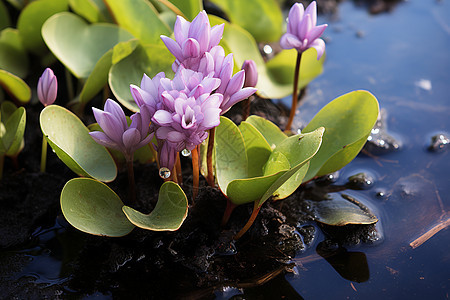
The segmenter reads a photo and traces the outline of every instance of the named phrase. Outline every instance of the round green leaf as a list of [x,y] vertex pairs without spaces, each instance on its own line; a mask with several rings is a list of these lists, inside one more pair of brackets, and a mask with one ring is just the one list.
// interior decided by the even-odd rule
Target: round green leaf
[[24,79],[28,73],[29,63],[28,55],[27,54],[22,43],[22,40],[17,29],[8,28],[0,31],[0,69],[3,69]]
[[314,212],[315,220],[322,223],[335,226],[342,226],[350,224],[374,224],[379,220],[367,208],[352,197],[346,195],[334,194],[329,194],[329,199],[321,201],[311,201],[311,206]]
[[16,76],[4,70],[0,70],[0,84],[7,93],[14,99],[24,104],[28,103],[31,98],[31,90],[27,84],[23,80]]
[[366,91],[354,91],[339,97],[328,104],[323,108],[318,113],[304,129],[303,132],[309,132],[321,126],[325,127],[325,133],[323,137],[323,144],[319,151],[311,161],[310,167],[303,181],[308,181],[316,176],[320,176],[338,170],[350,162],[359,152],[363,146],[367,137],[374,125],[377,119],[379,109],[378,102],[372,94]]
[[114,180],[117,174],[117,169],[113,159],[104,146],[97,144],[89,134],[89,130],[76,115],[64,108],[56,105],[51,105],[42,110],[40,117],[40,125],[43,133],[48,140],[49,144],[58,156],[72,171],[81,176],[88,176],[104,182],[109,182]]
[[106,5],[100,0],[69,0],[70,7],[75,13],[81,16],[87,20],[92,23],[103,22],[110,21],[111,18],[107,9]]
[[[310,161],[320,150],[322,143],[322,138],[324,134],[324,128],[321,127],[310,133],[294,135],[286,139],[274,149],[272,155],[274,156],[280,153],[288,160],[291,167],[269,190],[264,196],[260,202],[260,206],[269,197],[273,195],[275,199],[281,199],[285,198],[294,192],[300,185],[309,167]],[[270,163],[271,159],[267,162]]]
[[238,25],[249,32],[254,37],[257,42],[274,42],[279,40],[282,34],[283,18],[280,7],[275,0],[247,0],[243,1],[229,0],[210,0],[215,4],[221,8],[228,16],[231,22]]
[[188,203],[187,198],[183,191],[178,184],[170,181],[165,183],[161,186],[156,206],[150,214],[146,215],[139,212],[128,206],[123,206],[123,211],[131,223],[141,228],[154,231],[174,231],[180,228],[187,215],[188,209]]
[[120,103],[128,109],[135,112],[138,111],[138,107],[131,95],[130,88],[130,84],[140,85],[144,73],[151,77],[155,76],[158,72],[165,72],[166,76],[173,73],[171,67],[174,60],[172,55],[164,45],[147,45],[145,46],[139,45],[132,54],[112,66],[109,73],[109,84],[112,91]]
[[82,104],[88,103],[95,95],[101,91],[104,86],[108,83],[108,76],[110,68],[113,64],[118,62],[132,53],[137,46],[139,42],[135,39],[133,39],[128,41],[119,43],[105,53],[97,62],[94,68],[86,81],[80,94],[79,99]]
[[243,121],[239,126],[239,130],[240,130],[243,136],[248,160],[248,177],[255,177],[263,175],[263,168],[270,155],[273,151],[263,136],[254,126],[247,122]]
[[123,204],[119,197],[106,185],[98,181],[87,178],[75,178],[67,182],[62,191],[60,199],[62,212],[64,216],[71,225],[81,231],[95,235],[115,237],[120,237],[126,235],[132,231],[134,227],[128,220],[122,210]]
[[89,25],[80,17],[74,14],[66,12],[62,12],[55,15],[48,19],[44,24],[42,28],[42,35],[47,45],[56,57],[78,78],[87,78],[94,68],[98,60],[110,49],[118,43],[132,39],[133,37],[130,33],[123,29],[112,24],[95,24]]
[[19,31],[26,49],[38,55],[46,54],[47,49],[41,35],[41,28],[45,21],[50,17],[55,14],[63,11],[67,11],[68,7],[68,0],[60,0],[56,1],[52,0],[38,0],[40,1],[35,1],[27,5],[22,11],[18,20],[17,27]]
[[279,144],[285,140],[287,136],[279,127],[270,121],[259,116],[252,115],[247,118],[246,122],[247,122],[253,125],[264,137],[272,149],[273,150]]
[[[11,114],[3,124],[5,130],[1,137],[2,146],[1,148],[2,152],[8,156],[14,156],[18,154],[23,147],[23,136],[25,131],[26,119],[26,113],[24,107],[20,107]],[[4,106],[2,103],[2,108]],[[2,109],[3,114],[4,109]]]
[[199,12],[203,10],[203,4],[201,0],[170,0],[170,2],[176,6],[184,15],[189,21],[191,21],[197,16]]
[[169,28],[159,17],[157,11],[149,1],[143,0],[135,0],[131,2],[120,0],[103,0],[112,14],[115,21],[120,27],[126,29],[143,43],[161,44],[160,35],[170,35],[172,31]]
[[0,30],[10,26],[11,22],[8,11],[6,7],[3,3],[4,2],[0,1]]
[[220,125],[216,128],[215,149],[216,176],[220,189],[227,195],[228,190],[227,188],[229,183],[236,179],[243,179],[248,178],[248,161],[245,146],[244,139],[238,127],[228,118],[221,116],[220,119]]
[[[286,169],[277,173],[265,176],[251,178],[239,179],[234,180],[229,183],[226,193],[231,202],[237,205],[241,205],[243,204],[261,200],[269,189],[272,186],[288,171]],[[261,204],[270,197],[270,194]]]

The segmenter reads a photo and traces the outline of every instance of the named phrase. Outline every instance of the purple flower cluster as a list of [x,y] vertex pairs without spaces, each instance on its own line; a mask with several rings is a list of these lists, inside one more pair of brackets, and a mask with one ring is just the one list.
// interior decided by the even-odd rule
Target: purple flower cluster
[[[104,112],[94,109],[94,113],[97,120],[104,132],[95,132],[91,134],[96,141],[106,146],[118,149],[128,154],[150,141],[154,133],[156,137],[159,162],[161,166],[172,170],[175,162],[177,153],[185,149],[191,151],[208,137],[208,131],[220,124],[220,116],[230,109],[234,104],[249,97],[256,91],[254,87],[257,78],[256,67],[254,63],[250,63],[250,68],[244,69],[233,75],[234,62],[232,53],[226,56],[222,47],[218,45],[223,36],[224,24],[211,27],[206,12],[202,10],[191,23],[181,17],[177,18],[174,28],[175,40],[165,36],[160,37],[176,59],[172,66],[176,76],[171,80],[165,77],[164,73],[159,73],[152,78],[144,74],[139,87],[135,85],[130,86],[131,94],[141,111],[131,117],[133,121],[131,125],[127,127],[124,113],[112,99],[107,101]],[[243,86],[248,81],[254,84]],[[246,81],[246,73],[250,76]]]

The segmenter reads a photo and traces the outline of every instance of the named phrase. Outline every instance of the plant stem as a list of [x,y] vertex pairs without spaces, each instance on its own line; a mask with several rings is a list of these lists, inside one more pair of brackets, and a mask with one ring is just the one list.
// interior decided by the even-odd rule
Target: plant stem
[[245,225],[234,238],[234,240],[237,240],[243,236],[253,224],[261,208],[258,201],[255,201],[253,211],[248,221]]
[[192,159],[193,179],[193,197],[192,201],[194,202],[198,194],[199,184],[199,170],[198,151],[198,146],[197,146],[191,151]]
[[212,157],[213,152],[214,148],[215,138],[215,128],[213,128],[209,130],[209,135],[207,151],[207,173],[208,171],[207,180],[208,184],[212,187],[215,187],[214,175]]
[[182,174],[181,164],[179,152],[178,151],[177,155],[175,167],[176,171],[178,184],[181,186],[183,185],[183,181]]
[[46,165],[47,151],[47,141],[45,137],[43,136],[42,142],[41,155],[41,160],[40,169],[41,173],[44,173],[46,169]]
[[294,117],[296,113],[296,109],[298,100],[298,81],[299,77],[300,65],[302,53],[298,51],[296,65],[294,73],[293,91],[292,98],[292,102],[289,119],[286,125],[285,132],[289,132],[291,129]]
[[126,161],[128,174],[128,185],[129,199],[130,203],[135,203],[136,201],[136,194],[135,183],[133,165],[133,155],[130,156],[132,157],[126,157]]
[[4,163],[5,156],[4,154],[0,154],[0,179],[1,181],[3,177],[3,173]]
[[233,203],[228,199],[227,200],[227,205],[225,210],[224,213],[221,224],[221,227],[224,227],[227,223],[233,211],[237,206],[237,205]]

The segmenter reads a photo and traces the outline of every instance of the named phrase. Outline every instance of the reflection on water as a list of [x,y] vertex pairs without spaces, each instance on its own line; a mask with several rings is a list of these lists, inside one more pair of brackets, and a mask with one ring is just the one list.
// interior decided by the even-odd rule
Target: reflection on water
[[427,147],[437,142],[441,133],[449,132],[450,118],[449,86],[450,76],[450,29],[450,3],[446,1],[408,1],[398,5],[393,12],[374,16],[348,2],[340,4],[337,20],[321,20],[329,25],[327,32],[327,58],[323,75],[310,84],[296,124],[306,123],[325,104],[340,95],[355,89],[367,89],[376,96],[388,115],[386,122],[394,136],[400,136],[403,145],[400,151],[378,154],[374,157],[360,155],[349,165],[343,169],[335,185],[345,186],[348,177],[362,170],[370,170],[377,175],[373,185],[367,190],[351,191],[367,198],[379,211],[379,217],[383,222],[384,239],[381,244],[371,245],[343,246],[335,245],[335,249],[325,246],[323,236],[304,253],[299,253],[294,260],[300,266],[298,275],[288,274],[286,278],[300,295],[307,299],[396,299],[448,299],[450,259],[447,249],[450,241],[449,220],[450,169],[449,149],[444,142],[436,151],[428,151]]

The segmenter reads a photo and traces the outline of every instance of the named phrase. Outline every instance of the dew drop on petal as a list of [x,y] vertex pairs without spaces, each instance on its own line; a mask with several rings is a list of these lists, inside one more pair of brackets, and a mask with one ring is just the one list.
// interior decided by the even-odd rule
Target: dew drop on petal
[[163,167],[159,169],[159,176],[164,179],[166,179],[170,177],[171,173],[169,169],[165,167]]
[[191,151],[187,149],[183,149],[181,152],[182,155],[186,157],[190,155],[191,153]]

